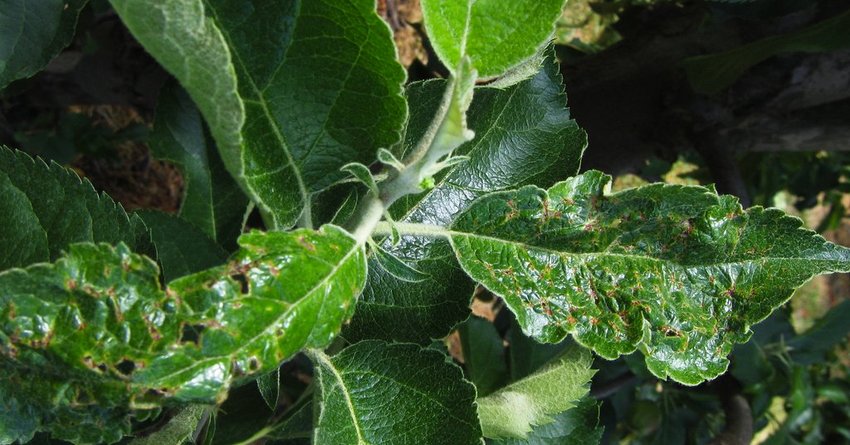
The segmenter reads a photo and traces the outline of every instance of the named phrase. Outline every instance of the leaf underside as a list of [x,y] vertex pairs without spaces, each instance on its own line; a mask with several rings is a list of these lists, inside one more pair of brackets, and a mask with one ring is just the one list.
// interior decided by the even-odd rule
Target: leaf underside
[[321,400],[316,412],[314,443],[326,445],[340,445],[390,443],[401,445],[439,444],[476,445],[481,444],[481,431],[475,407],[475,387],[463,379],[461,369],[448,362],[440,352],[409,344],[393,344],[372,340],[356,343],[330,358],[318,351],[313,353]]
[[[172,281],[164,291],[159,285],[159,270],[151,260],[131,252],[123,243],[115,247],[104,244],[75,244],[56,263],[46,263],[0,273],[0,397],[20,417],[32,418],[29,432],[48,429],[56,438],[93,437],[86,429],[98,421],[122,431],[101,440],[112,441],[126,432],[129,416],[171,401],[201,403],[221,402],[231,385],[277,368],[278,364],[306,347],[326,347],[352,312],[353,304],[364,284],[366,272],[365,252],[348,233],[334,226],[325,226],[319,231],[300,230],[287,233],[249,233],[239,238],[240,249],[228,264]],[[0,432],[10,426],[0,423]],[[0,422],[13,422],[1,416]]]
[[452,227],[451,243],[464,270],[506,301],[527,334],[542,342],[557,342],[569,334],[605,358],[612,359],[640,348],[645,353],[647,366],[655,375],[692,385],[718,376],[726,370],[731,347],[749,339],[750,327],[786,301],[797,287],[816,274],[850,270],[850,250],[831,244],[779,210],[756,207],[743,211],[734,196],[719,196],[705,187],[655,184],[607,195],[602,192],[611,178],[593,170],[544,190],[533,186],[484,196],[459,217]]
[[[557,65],[550,56],[535,76],[505,89],[477,88],[468,115],[468,123],[477,136],[456,150],[454,154],[470,156],[469,160],[452,168],[436,178],[436,186],[426,193],[403,198],[390,209],[396,221],[447,225],[476,198],[490,192],[532,183],[548,185],[565,176],[577,173],[581,156],[586,144],[586,135],[570,117]],[[377,266],[376,261],[371,260],[367,287],[358,304],[355,316],[345,332],[346,338],[355,339],[373,338],[424,343],[447,334],[452,327],[469,315],[468,307],[474,285],[459,268],[447,242],[421,237],[405,236],[397,246],[383,245],[386,250],[430,277],[414,285],[394,277]],[[406,134],[404,151],[410,150],[421,137],[434,114],[445,87],[443,80],[412,84],[408,89],[411,117]]]

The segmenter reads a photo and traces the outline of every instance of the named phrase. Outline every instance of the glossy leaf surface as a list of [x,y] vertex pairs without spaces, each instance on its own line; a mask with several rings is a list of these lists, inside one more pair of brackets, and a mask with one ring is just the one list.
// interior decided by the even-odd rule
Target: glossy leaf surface
[[0,210],[4,218],[0,228],[0,239],[4,247],[0,256],[0,271],[13,267],[23,267],[33,263],[55,260],[70,243],[87,242],[125,243],[137,251],[154,255],[147,228],[138,216],[128,216],[121,206],[104,194],[98,194],[87,180],[82,180],[74,173],[53,162],[49,165],[39,159],[34,159],[22,152],[10,150],[0,145]]
[[452,70],[458,67],[463,56],[468,55],[480,76],[484,78],[498,76],[531,57],[548,42],[554,31],[554,24],[564,6],[565,0],[519,0],[506,2],[501,0],[422,0],[422,10],[431,43],[440,59]]
[[[365,283],[365,254],[346,231],[330,225],[317,231],[300,230],[288,233],[250,233],[240,237],[240,250],[228,264],[172,281],[164,291],[159,285],[159,270],[151,260],[133,253],[123,243],[114,248],[104,244],[75,244],[58,261],[0,273],[0,395],[19,417],[29,419],[35,429],[51,431],[55,437],[66,438],[86,430],[86,425],[115,423],[118,438],[132,408],[154,408],[170,400],[205,403],[221,401],[230,385],[253,375],[269,372],[304,347],[326,347],[351,313],[354,301]],[[14,423],[0,426],[0,431],[19,426]]]
[[561,356],[530,375],[478,400],[480,417],[484,436],[491,438],[527,438],[533,427],[548,424],[554,421],[553,417],[574,407],[577,401],[588,393],[590,380],[594,373],[590,368],[592,360],[590,352],[574,344]]
[[326,445],[344,445],[386,443],[402,445],[449,443],[460,445],[478,445],[481,441],[481,432],[476,413],[474,387],[463,379],[460,369],[446,360],[442,353],[409,344],[390,344],[379,341],[363,341],[347,348],[331,358],[318,351],[311,353],[321,391],[318,393],[314,442]]
[[777,210],[758,207],[743,211],[734,197],[717,195],[705,187],[655,184],[608,195],[602,193],[611,178],[593,170],[544,190],[533,186],[490,195],[479,200],[457,219],[451,240],[462,266],[472,277],[505,298],[526,333],[542,342],[557,342],[569,334],[604,357],[612,359],[640,348],[645,354],[648,368],[657,376],[693,385],[725,372],[732,345],[748,340],[751,327],[788,299],[794,289],[816,274],[850,270],[850,250],[826,242],[822,237],[801,227],[801,221]]
[[88,0],[0,0],[0,91],[12,81],[33,75],[47,65],[49,61],[68,45],[73,37],[78,16]]
[[[561,178],[577,173],[581,156],[586,144],[586,135],[570,117],[557,65],[549,58],[536,76],[505,89],[477,88],[468,115],[468,123],[477,136],[456,150],[455,155],[468,155],[470,159],[449,169],[437,177],[435,187],[428,192],[404,198],[390,209],[396,221],[447,225],[476,198],[490,192],[529,183],[550,184]],[[385,249],[430,278],[412,285],[381,270],[371,259],[368,283],[351,324],[346,330],[346,338],[380,338],[421,343],[446,335],[453,326],[468,316],[468,306],[474,285],[459,268],[447,242],[423,237],[405,236],[397,246],[383,245]],[[443,80],[412,84],[407,91],[412,113],[406,134],[404,149],[409,151],[421,137],[434,114],[445,87]]]
[[226,247],[235,246],[235,240],[241,232],[243,219],[249,201],[226,170],[215,148],[215,144],[208,135],[201,114],[186,92],[175,83],[170,83],[163,88],[158,99],[156,119],[149,143],[154,156],[177,164],[183,174],[185,187],[179,215],[205,232],[213,240]]

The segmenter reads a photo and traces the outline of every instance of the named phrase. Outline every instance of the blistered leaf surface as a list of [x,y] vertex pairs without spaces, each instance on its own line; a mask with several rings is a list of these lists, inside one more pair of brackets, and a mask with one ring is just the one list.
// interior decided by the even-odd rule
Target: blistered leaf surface
[[409,344],[390,344],[379,341],[364,341],[348,347],[332,358],[318,351],[312,354],[320,388],[313,443],[328,445],[353,445],[387,443],[402,445],[438,444],[442,443],[478,445],[481,441],[481,432],[476,413],[474,387],[463,379],[461,369],[447,361],[440,352]]
[[513,1],[491,0],[422,0],[422,9],[430,40],[441,60],[452,70],[460,66],[461,59],[467,55],[471,58],[473,66],[482,78],[501,75],[509,69],[532,57],[551,37],[555,28],[555,21],[559,17],[565,0],[519,0]]
[[30,158],[27,154],[0,146],[0,209],[4,218],[0,233],[4,248],[0,254],[0,271],[13,267],[22,267],[37,262],[55,260],[69,244],[81,242],[98,242],[115,243],[122,242],[143,253],[153,254],[150,237],[144,224],[138,216],[128,216],[120,205],[104,194],[98,194],[87,180],[82,180],[74,173],[54,163],[48,165],[43,160]]
[[[390,210],[397,221],[447,225],[476,198],[490,192],[529,183],[548,184],[578,171],[581,155],[586,145],[586,135],[570,117],[556,62],[549,58],[534,77],[504,89],[477,88],[468,115],[468,126],[475,131],[476,137],[456,150],[454,154],[470,156],[469,160],[453,167],[437,177],[435,187],[428,192],[404,198]],[[423,343],[446,335],[453,326],[468,316],[473,284],[459,268],[447,242],[423,237],[405,236],[397,246],[383,245],[387,250],[430,278],[413,286],[380,269],[372,259],[367,287],[358,305],[355,316],[346,331],[346,338],[380,338]],[[406,134],[404,148],[409,151],[420,138],[434,115],[446,84],[442,80],[412,84],[407,90],[412,113]]]
[[542,342],[557,342],[569,334],[604,357],[612,359],[640,348],[645,354],[648,367],[655,375],[693,385],[725,372],[732,345],[748,340],[751,326],[787,300],[794,289],[816,274],[850,270],[850,250],[826,242],[822,237],[801,227],[801,221],[777,210],[754,207],[745,212],[732,196],[719,196],[704,187],[655,184],[608,195],[602,193],[611,178],[593,170],[544,190],[530,185],[515,191],[491,194],[479,200],[454,223],[451,240],[462,266],[472,277],[505,298],[526,333]]
[[11,81],[31,76],[43,68],[55,56],[69,44],[74,34],[78,16],[88,0],[0,0],[0,91]]
[[[288,233],[250,233],[240,237],[240,250],[227,264],[173,281],[163,290],[159,283],[159,268],[148,258],[130,252],[126,245],[76,244],[54,263],[46,263],[0,273],[0,389],[5,405],[33,424],[19,430],[46,429],[62,439],[85,433],[86,425],[115,423],[117,438],[132,409],[154,408],[170,400],[209,403],[223,400],[229,385],[260,373],[268,373],[304,347],[326,347],[348,317],[365,280],[365,253],[349,234],[334,226],[325,226],[319,231],[300,230]],[[0,417],[0,431],[22,424]]]

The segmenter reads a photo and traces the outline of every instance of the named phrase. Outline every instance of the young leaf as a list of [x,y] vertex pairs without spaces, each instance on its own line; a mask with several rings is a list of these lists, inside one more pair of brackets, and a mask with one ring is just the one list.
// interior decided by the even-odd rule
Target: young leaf
[[177,412],[162,428],[151,434],[146,436],[133,439],[128,445],[181,445],[191,438],[199,423],[203,418],[206,413],[214,408],[210,406],[198,405],[188,405]]
[[367,186],[368,189],[373,193],[378,194],[379,192],[377,184],[374,177],[368,167],[361,163],[355,162],[341,166],[341,170],[350,174],[360,182]]
[[[370,163],[378,148],[391,146],[398,142],[407,113],[402,93],[405,71],[395,60],[395,49],[388,26],[375,14],[373,1],[295,0],[180,0],[163,5],[159,3],[113,0],[120,15],[137,38],[160,63],[180,80],[200,107],[212,129],[216,129],[218,123],[209,117],[204,104],[210,100],[209,80],[186,73],[184,67],[213,67],[218,76],[238,77],[238,96],[229,90],[226,99],[234,102],[233,110],[244,111],[246,125],[242,127],[241,114],[224,123],[227,134],[213,132],[229,171],[238,178],[278,229],[293,226],[312,196],[345,176],[339,168],[350,162]],[[214,42],[214,60],[197,60],[193,54],[202,35],[187,32],[196,29],[209,29],[201,43]],[[232,148],[234,124],[241,132],[242,144]],[[180,32],[169,34],[173,27]],[[235,85],[236,77],[227,81]]]
[[136,408],[153,408],[169,401],[204,403],[221,402],[231,384],[242,382],[251,376],[269,372],[304,347],[326,347],[352,311],[354,301],[364,285],[366,270],[365,252],[348,233],[334,226],[325,226],[318,231],[300,230],[287,233],[249,233],[239,238],[241,248],[227,264],[173,281],[164,291],[159,285],[159,270],[151,260],[131,252],[123,243],[114,248],[104,244],[74,244],[56,263],[44,263],[0,273],[0,354],[0,395],[12,397],[19,414],[33,417],[38,428],[63,439],[79,431],[78,426],[109,416],[118,428]]
[[267,374],[260,376],[257,380],[257,385],[263,399],[268,407],[273,411],[276,409],[280,394],[280,369],[278,368]]
[[173,81],[164,87],[158,99],[156,119],[150,141],[152,151],[156,157],[170,161],[180,166],[185,182],[184,196],[180,210],[180,216],[201,229],[213,240],[226,247],[235,247],[235,241],[242,230],[242,222],[249,201],[225,169],[212,141],[208,136],[200,113],[186,92]]
[[310,354],[316,366],[316,375],[320,389],[316,396],[316,422],[313,442],[325,445],[341,445],[375,443],[409,444],[413,445],[442,443],[480,445],[481,432],[476,413],[474,386],[463,379],[460,369],[447,361],[442,353],[408,344],[390,344],[378,341],[364,341],[350,346],[332,358],[319,351],[312,350]]
[[128,0],[110,0],[115,10],[132,34],[159,63],[179,81],[195,102],[208,124],[228,171],[236,178],[240,178],[242,170],[241,151],[241,132],[245,119],[245,108],[237,92],[237,80],[233,66],[232,57],[220,29],[206,14],[202,0],[172,0],[165,2],[155,2]]
[[552,422],[544,425],[534,427],[525,439],[506,438],[487,441],[488,445],[598,445],[601,441],[604,428],[599,425],[599,413],[600,403],[586,396],[578,402],[575,407],[554,416]]
[[563,355],[533,374],[509,385],[488,396],[478,399],[480,419],[484,436],[491,438],[526,438],[534,426],[543,425],[554,422],[552,416],[573,408],[578,400],[588,393],[590,380],[595,372],[591,369],[592,357],[588,351],[574,344]]
[[229,254],[224,249],[209,238],[205,233],[190,223],[178,217],[158,211],[146,210],[135,212],[144,222],[149,229],[157,254],[158,261],[161,265],[165,281],[169,281],[216,266],[225,262]]
[[499,76],[511,68],[534,56],[537,51],[548,42],[554,32],[556,19],[560,16],[565,0],[519,0],[506,2],[501,0],[422,0],[423,17],[432,44],[438,56],[451,71],[457,68],[464,56],[470,56],[473,66],[483,78]]
[[430,276],[414,268],[390,253],[386,251],[375,243],[372,247],[375,261],[381,268],[385,272],[400,280],[411,283],[420,283],[430,278]]
[[34,75],[46,65],[56,55],[69,44],[74,34],[78,16],[88,0],[0,0],[0,91],[12,81]]
[[8,219],[0,230],[0,239],[5,243],[0,262],[0,271],[13,267],[22,267],[33,263],[54,260],[72,243],[87,242],[125,243],[140,252],[154,254],[147,228],[138,216],[128,216],[120,205],[104,194],[98,194],[87,180],[82,180],[74,173],[54,163],[47,165],[42,160],[30,158],[27,154],[0,146],[0,208]]
[[827,242],[814,232],[801,228],[801,221],[777,210],[755,207],[744,212],[734,197],[718,195],[704,187],[655,184],[608,195],[602,193],[611,178],[593,170],[544,190],[531,186],[512,191],[491,194],[477,201],[454,222],[451,241],[463,269],[506,301],[526,333],[539,341],[557,342],[569,334],[604,357],[612,359],[642,348],[650,372],[691,385],[716,377],[726,370],[731,347],[748,339],[751,327],[788,299],[794,289],[816,274],[850,270],[850,250]]
[[[530,183],[551,184],[566,175],[577,174],[581,156],[586,144],[586,135],[570,117],[557,65],[550,54],[539,73],[532,78],[505,89],[478,87],[468,113],[468,124],[476,133],[476,138],[455,150],[455,155],[468,155],[470,159],[440,173],[436,178],[436,186],[428,192],[401,199],[390,211],[399,222],[449,224],[454,216],[476,198],[488,192]],[[351,324],[345,329],[347,339],[378,338],[427,344],[431,339],[445,336],[452,327],[469,315],[468,305],[474,286],[458,266],[447,242],[440,240],[407,236],[396,246],[382,245],[392,254],[431,278],[414,286],[395,278],[378,267],[370,267],[368,283]],[[405,139],[406,152],[414,147],[430,123],[446,85],[443,80],[412,84],[407,90],[412,112]]]

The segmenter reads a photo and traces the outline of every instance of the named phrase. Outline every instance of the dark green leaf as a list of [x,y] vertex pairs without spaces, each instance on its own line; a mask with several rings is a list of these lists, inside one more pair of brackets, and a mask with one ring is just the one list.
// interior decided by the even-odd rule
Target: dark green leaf
[[73,37],[78,16],[88,0],[0,0],[0,91],[12,81],[31,76],[47,65],[49,61],[68,45]]
[[570,340],[555,344],[541,343],[525,335],[520,327],[514,320],[507,334],[506,338],[510,346],[510,362],[511,380],[518,380],[531,374],[543,365],[561,354],[569,344]]
[[279,368],[269,373],[259,377],[257,380],[257,385],[263,399],[268,407],[273,411],[276,409],[280,393],[280,371]]
[[201,229],[210,237],[221,245],[230,248],[242,230],[242,223],[248,204],[248,200],[225,169],[211,139],[207,136],[202,118],[197,108],[184,90],[172,82],[164,87],[159,97],[156,120],[149,144],[155,156],[177,164],[183,173],[185,183],[184,196],[180,210],[180,216]]
[[170,281],[180,277],[201,271],[215,266],[224,263],[228,256],[227,252],[198,228],[178,217],[161,212],[148,210],[136,212],[149,229],[156,249],[158,261],[161,265],[165,281]]
[[334,226],[325,226],[319,231],[300,230],[288,233],[249,233],[239,238],[241,249],[228,264],[172,281],[164,291],[159,285],[159,270],[150,259],[130,252],[123,243],[114,248],[105,244],[75,244],[54,263],[44,263],[0,273],[0,400],[15,413],[1,418],[0,431],[15,430],[21,438],[32,432],[20,427],[22,418],[59,438],[96,437],[91,425],[110,425],[109,438],[83,441],[111,441],[127,431],[131,410],[152,409],[171,400],[202,403],[220,402],[231,385],[270,371],[305,347],[326,347],[352,312],[353,304],[364,284],[366,272],[365,252],[348,233]]
[[558,342],[568,334],[609,360],[639,348],[645,353],[648,369],[661,378],[671,377],[681,383],[696,384],[722,374],[728,366],[727,356],[735,344],[748,340],[751,327],[788,299],[794,289],[816,274],[850,270],[850,250],[827,242],[822,237],[801,227],[801,221],[774,209],[752,208],[744,212],[734,197],[718,195],[704,187],[655,184],[608,195],[602,193],[611,178],[593,170],[544,190],[530,185],[515,191],[491,194],[479,200],[454,222],[451,240],[462,266],[471,276],[505,299],[526,333],[543,342]]
[[511,384],[490,395],[478,399],[480,417],[483,433],[487,438],[527,438],[533,427],[548,424],[554,421],[553,416],[575,407],[578,400],[587,395],[591,378],[595,372],[591,368],[592,356],[587,350],[573,344],[565,353],[533,374]]
[[816,52],[833,51],[850,46],[850,35],[847,31],[850,26],[850,10],[840,15],[788,34],[770,37],[747,44],[722,53],[693,57],[685,60],[683,64],[691,84],[697,91],[705,93],[717,93],[730,85],[751,67],[777,54],[792,52]]
[[555,29],[555,21],[559,16],[566,0],[518,0],[506,2],[501,0],[422,0],[422,11],[431,42],[438,56],[452,70],[457,69],[463,56],[470,56],[474,67],[482,78],[498,76],[535,55],[537,51],[549,41]]
[[489,394],[506,384],[509,376],[503,341],[493,324],[487,320],[476,316],[472,316],[457,328],[460,336],[466,374],[475,385],[479,397]]
[[[454,167],[438,177],[436,186],[427,193],[403,199],[390,210],[398,221],[449,224],[454,216],[476,198],[488,192],[530,183],[547,184],[577,173],[581,156],[586,144],[586,135],[569,116],[557,66],[550,57],[535,77],[505,89],[477,88],[469,111],[468,124],[476,133],[476,138],[456,150],[456,154],[469,156],[470,160]],[[355,316],[345,333],[346,339],[381,338],[427,344],[431,339],[445,336],[454,325],[466,318],[474,285],[457,266],[447,242],[419,237],[405,237],[397,247],[383,246],[391,253],[432,278],[414,286],[395,278],[376,267],[371,267],[367,287],[358,305]],[[412,84],[407,92],[412,109],[405,140],[405,150],[410,150],[421,137],[434,114],[446,84],[441,80]]]
[[506,439],[488,440],[488,445],[598,445],[601,440],[604,428],[599,423],[599,411],[600,403],[590,398],[583,398],[572,408],[553,417],[553,422],[533,428],[526,439]]
[[373,248],[373,258],[383,271],[399,280],[411,283],[418,283],[429,279],[430,276],[412,267],[392,254],[386,251],[376,244],[372,246]]
[[0,146],[0,210],[4,211],[3,226],[0,230],[0,238],[4,243],[3,251],[0,255],[0,271],[13,267],[22,267],[37,262],[55,260],[71,243],[88,242],[124,243],[143,253],[153,253],[150,237],[144,224],[138,216],[128,216],[120,205],[104,194],[98,194],[89,182],[81,179],[74,173],[54,163],[47,165],[42,160],[30,158],[27,154]]
[[850,330],[850,301],[845,300],[831,309],[808,330],[804,333],[789,340],[787,344],[790,350],[790,356],[797,363],[804,365],[809,365],[826,360],[824,356],[838,344],[845,341]]
[[413,445],[432,444],[480,445],[481,433],[476,412],[474,387],[463,379],[460,369],[447,361],[442,353],[408,344],[390,344],[378,341],[364,341],[348,347],[334,357],[329,357],[320,351],[312,351],[311,355],[316,365],[316,374],[321,390],[317,395],[316,426],[314,433],[314,443],[326,445],[341,445],[375,443],[409,444]]

